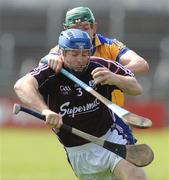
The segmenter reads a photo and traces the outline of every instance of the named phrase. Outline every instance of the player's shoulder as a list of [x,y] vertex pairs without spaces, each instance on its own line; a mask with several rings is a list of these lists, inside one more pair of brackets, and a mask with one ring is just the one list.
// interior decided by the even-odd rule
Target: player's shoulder
[[101,57],[94,56],[90,56],[90,61],[94,62],[105,61],[106,61],[106,59]]
[[109,63],[114,63],[114,61],[105,59],[100,57],[92,56],[90,57],[90,61],[93,65],[98,66],[103,66],[108,67]]
[[120,41],[115,38],[110,38],[106,37],[101,34],[96,34],[96,38],[99,40],[101,44],[105,44],[112,45],[113,44],[119,48],[117,49],[123,49],[127,46],[123,44],[124,43]]
[[117,61],[113,61],[110,59],[105,59],[100,57],[92,56],[91,55],[90,60],[91,64],[93,64],[93,66],[97,67],[101,66],[99,67],[104,67],[102,66],[106,67],[110,67],[110,65],[113,67],[124,68],[123,65],[122,65],[118,62]]
[[96,34],[96,39],[98,39],[101,44],[112,44],[113,43],[113,39],[111,39],[102,35],[103,34]]

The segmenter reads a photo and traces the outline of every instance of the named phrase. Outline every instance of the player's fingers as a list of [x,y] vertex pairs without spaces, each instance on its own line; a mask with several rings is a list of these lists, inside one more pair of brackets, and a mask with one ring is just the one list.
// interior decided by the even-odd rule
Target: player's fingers
[[104,76],[100,76],[96,78],[94,78],[95,84],[99,84],[104,85],[106,82],[106,77]]
[[55,126],[53,124],[53,120],[50,119],[50,120],[46,118],[45,124],[50,128],[53,128]]
[[55,128],[60,129],[63,124],[62,118],[61,118],[59,119],[58,120],[56,125]]
[[62,58],[59,58],[57,62],[56,68],[55,69],[55,73],[61,72],[60,71],[63,65],[63,61]]
[[62,126],[63,122],[62,123],[62,118],[55,116],[51,117],[47,117],[46,120],[46,125],[51,128],[55,128],[58,129]]
[[92,71],[92,76],[93,78],[97,78],[101,76],[105,76],[108,72],[109,71],[105,68],[100,68],[102,69],[97,69],[96,71]]
[[55,72],[56,67],[57,69],[57,64],[58,64],[57,60],[52,60],[52,68]]
[[53,59],[50,60],[51,66],[51,67],[54,71],[55,69],[57,64],[57,60]]
[[48,65],[52,70],[53,68],[53,59],[49,59],[48,61]]
[[61,115],[57,114],[57,115],[54,120],[53,125],[54,128],[59,129],[62,125],[63,124]]
[[94,79],[105,75],[105,72],[103,71],[100,71],[93,73],[92,77],[94,78]]
[[107,69],[104,67],[98,67],[94,69],[91,73],[91,75],[93,75],[99,72],[105,71]]

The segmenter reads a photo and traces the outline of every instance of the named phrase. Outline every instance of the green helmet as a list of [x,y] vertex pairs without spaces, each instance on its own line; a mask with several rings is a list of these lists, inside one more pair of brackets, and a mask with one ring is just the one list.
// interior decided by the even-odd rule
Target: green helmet
[[86,21],[92,24],[95,22],[95,19],[93,14],[91,10],[87,7],[77,7],[72,9],[68,11],[67,11],[65,19],[65,23],[63,25],[66,27],[68,27],[75,24]]

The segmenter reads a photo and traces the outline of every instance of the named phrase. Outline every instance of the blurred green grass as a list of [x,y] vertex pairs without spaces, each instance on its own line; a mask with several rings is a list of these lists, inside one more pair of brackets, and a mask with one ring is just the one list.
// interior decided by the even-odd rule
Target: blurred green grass
[[[0,180],[77,180],[77,179],[67,161],[64,149],[55,136],[50,130],[22,129],[0,129],[1,140],[0,149],[1,153],[0,166]],[[145,168],[149,180],[169,180],[169,129],[164,129],[159,131],[141,130],[134,131],[135,136],[139,140],[138,143],[145,143],[149,145],[153,149],[155,156],[154,162]]]
[[154,160],[149,166],[145,167],[146,175],[147,173],[148,180],[169,180],[169,128],[164,128],[166,129],[156,130],[138,130],[135,132],[134,133],[137,139],[138,139],[138,143],[145,143],[149,145],[152,149],[154,153]]

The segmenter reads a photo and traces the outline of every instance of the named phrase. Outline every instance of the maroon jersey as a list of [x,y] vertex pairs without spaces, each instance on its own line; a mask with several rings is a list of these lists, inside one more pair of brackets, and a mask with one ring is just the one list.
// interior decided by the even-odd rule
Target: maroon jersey
[[[37,79],[39,86],[39,91],[43,97],[45,101],[51,110],[62,115],[63,121],[66,124],[95,136],[99,137],[105,134],[110,128],[114,121],[113,117],[113,112],[111,111],[102,103],[95,97],[87,92],[78,85],[60,73],[56,75],[53,70],[46,65],[37,67],[30,73]],[[116,62],[104,60],[100,58],[91,57],[88,67],[86,71],[80,74],[76,74],[77,78],[78,78],[87,84],[105,97],[111,100],[111,93],[113,89],[119,89],[115,86],[105,85],[103,86],[99,85],[95,86],[94,81],[91,75],[92,70],[98,67],[108,67],[112,72],[126,76],[133,76],[130,70],[124,68],[123,66]],[[60,131],[57,135],[64,146],[69,147],[81,145],[87,143],[87,141],[75,135],[68,133],[64,131]]]

